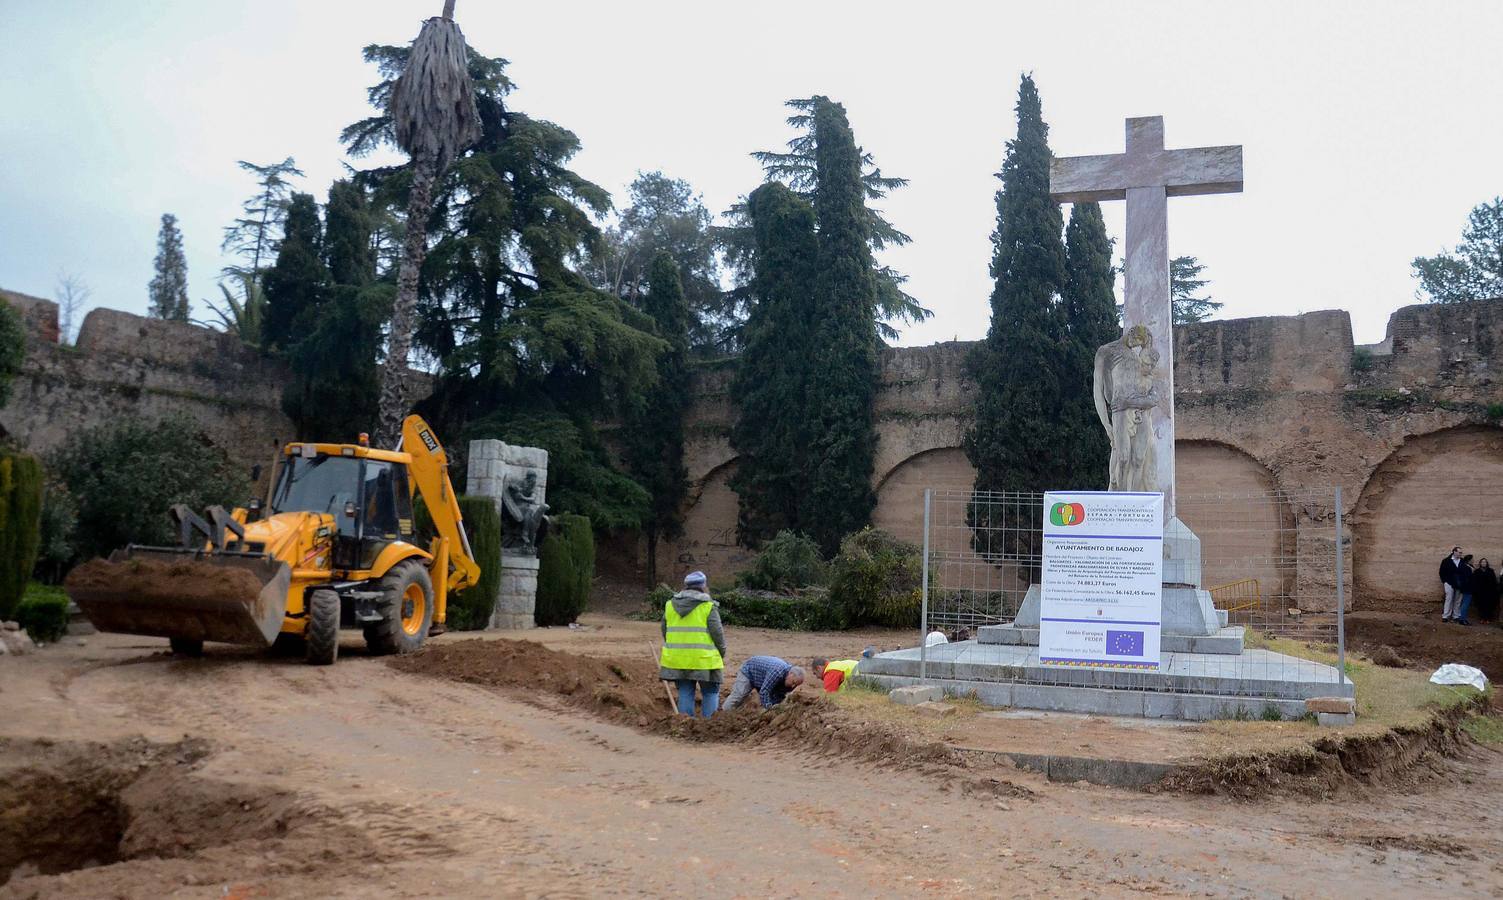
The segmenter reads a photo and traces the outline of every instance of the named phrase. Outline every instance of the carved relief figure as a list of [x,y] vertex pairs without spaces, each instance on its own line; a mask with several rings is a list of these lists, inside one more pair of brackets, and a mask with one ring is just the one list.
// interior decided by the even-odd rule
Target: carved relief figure
[[1126,330],[1122,338],[1099,348],[1095,357],[1094,396],[1098,416],[1109,437],[1111,445],[1109,489],[1115,491],[1159,491],[1156,451],[1151,412],[1160,400],[1158,381],[1159,355],[1152,345],[1152,335],[1145,326],[1135,325]]
[[503,548],[520,550],[530,554],[535,553],[539,542],[546,532],[546,513],[549,508],[547,504],[539,502],[537,487],[538,478],[536,471],[528,471],[525,477],[519,481],[508,479],[502,495]]

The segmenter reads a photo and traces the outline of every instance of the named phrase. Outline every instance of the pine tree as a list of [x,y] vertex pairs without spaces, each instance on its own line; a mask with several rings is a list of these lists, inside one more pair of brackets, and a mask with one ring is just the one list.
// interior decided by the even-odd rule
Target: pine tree
[[1065,236],[1066,276],[1060,307],[1068,340],[1068,351],[1059,357],[1063,365],[1060,424],[1070,434],[1061,447],[1066,469],[1059,484],[1071,490],[1103,490],[1107,487],[1110,443],[1094,409],[1093,381],[1095,355],[1099,347],[1121,336],[1114,292],[1115,271],[1112,262],[1112,241],[1108,236],[1098,203],[1074,203]]
[[812,109],[818,185],[815,194],[818,257],[813,296],[814,340],[806,356],[809,369],[808,417],[812,430],[809,448],[811,482],[803,517],[807,532],[829,556],[835,554],[843,537],[867,525],[875,502],[871,481],[876,441],[872,411],[877,381],[877,282],[870,246],[870,217],[866,208],[861,156],[842,105],[817,96]]
[[1416,257],[1411,264],[1414,276],[1421,284],[1416,296],[1430,302],[1451,303],[1503,297],[1503,196],[1478,205],[1471,211],[1459,245],[1452,252],[1444,252],[1432,257]]
[[325,214],[326,224],[322,243],[328,279],[317,305],[303,310],[293,321],[293,340],[286,352],[294,377],[284,390],[281,407],[296,424],[301,439],[348,440],[375,427],[379,386],[379,363],[383,323],[389,316],[394,286],[376,282],[376,264],[372,234],[374,219],[364,189],[350,181],[337,181],[331,186]]
[[155,276],[149,283],[150,315],[159,318],[185,322],[189,320],[190,309],[187,293],[187,264],[180,232],[174,215],[169,213],[162,216],[158,240],[158,249],[155,261]]
[[296,339],[298,318],[320,305],[330,277],[321,257],[323,239],[317,204],[310,194],[294,193],[289,201],[283,232],[275,262],[264,277],[264,288],[267,304],[262,343],[269,350],[284,350]]
[[[781,181],[817,206],[816,198],[819,191],[817,109],[830,101],[825,96],[787,100],[785,105],[796,111],[785,121],[801,132],[787,142],[787,151],[755,151],[752,155],[763,167],[767,179]],[[902,246],[912,241],[911,237],[894,226],[871,202],[882,199],[889,191],[908,185],[907,179],[884,175],[871,153],[858,148],[863,207],[871,253],[878,253],[890,246]],[[891,267],[874,263],[877,330],[884,340],[896,340],[899,332],[885,321],[920,322],[932,317],[932,312],[903,290],[907,277]],[[753,241],[743,204],[736,204],[727,213],[733,224],[716,230],[731,269],[746,274]],[[734,290],[727,294],[728,308],[737,310],[745,292]]]
[[682,533],[681,507],[688,490],[687,472],[684,463],[684,419],[690,392],[690,375],[688,367],[689,337],[693,316],[683,290],[679,267],[670,253],[660,250],[651,262],[648,289],[641,306],[656,325],[657,335],[668,342],[668,350],[657,359],[658,383],[635,404],[627,420],[625,453],[628,471],[651,494],[651,507],[641,527],[647,544],[647,585],[657,584],[656,556],[659,538],[674,539]]
[[1174,325],[1189,324],[1206,320],[1225,304],[1213,301],[1209,296],[1195,296],[1209,281],[1200,277],[1205,268],[1194,256],[1180,256],[1170,261],[1172,321]]
[[[413,340],[440,373],[433,396],[422,403],[421,412],[444,433],[541,447],[550,451],[549,502],[558,511],[585,514],[598,529],[639,528],[651,505],[647,491],[614,467],[594,423],[622,414],[625,400],[648,390],[657,378],[656,359],[668,346],[653,334],[651,319],[610,292],[596,289],[575,265],[601,237],[596,219],[610,208],[609,194],[569,168],[581,142],[567,129],[508,107],[507,97],[514,87],[505,74],[506,61],[465,48],[481,135],[433,185],[432,212],[420,229],[408,223],[407,236],[426,233],[435,239],[423,262]],[[369,46],[364,58],[377,64],[383,80],[368,93],[380,113],[346,128],[342,136],[354,156],[396,143],[397,122],[388,103],[410,59],[408,47]],[[411,168],[377,168],[358,175],[384,207],[410,208]]]
[[[963,442],[968,458],[976,469],[976,491],[1038,491],[1071,487],[1059,481],[1070,473],[1061,456],[1061,441],[1070,437],[1060,422],[1062,391],[1059,358],[1069,345],[1056,305],[1066,282],[1066,253],[1061,237],[1064,219],[1049,193],[1050,152],[1039,97],[1031,76],[1023,75],[1016,107],[1018,126],[999,175],[1003,186],[996,195],[997,217],[991,273],[996,282],[991,297],[992,318],[988,335],[968,361],[977,385],[975,419]],[[992,505],[973,502],[969,517],[978,534],[978,550],[987,554],[1031,554],[1031,547],[989,542],[1013,532],[993,531]]]
[[780,182],[773,181],[754,190],[745,204],[754,236],[753,273],[748,289],[753,301],[744,332],[744,343],[730,391],[739,413],[730,441],[740,457],[729,486],[739,495],[738,541],[756,547],[784,529],[802,530],[802,510],[809,474],[806,464],[808,425],[805,413],[809,394],[807,378],[814,322],[810,291],[815,279],[817,252],[814,208]]
[[289,157],[281,162],[263,165],[241,160],[237,163],[242,170],[255,175],[258,187],[256,192],[242,204],[243,215],[226,228],[221,250],[242,259],[244,264],[228,266],[222,271],[225,276],[248,276],[258,282],[266,268],[276,256],[278,248],[278,235],[282,232],[292,191],[291,177],[303,177],[303,172],[297,168],[293,158]]

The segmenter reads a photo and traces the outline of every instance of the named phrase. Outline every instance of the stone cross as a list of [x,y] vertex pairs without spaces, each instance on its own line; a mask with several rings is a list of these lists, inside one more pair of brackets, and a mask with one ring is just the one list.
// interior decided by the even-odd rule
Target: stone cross
[[1058,202],[1126,200],[1126,238],[1124,275],[1125,327],[1144,325],[1150,333],[1161,367],[1155,378],[1159,399],[1151,418],[1155,437],[1159,489],[1165,493],[1165,520],[1174,517],[1174,484],[1173,341],[1167,245],[1167,197],[1237,192],[1243,189],[1242,146],[1227,146],[1165,150],[1162,116],[1126,119],[1126,153],[1053,159],[1051,163],[1050,184],[1051,197]]

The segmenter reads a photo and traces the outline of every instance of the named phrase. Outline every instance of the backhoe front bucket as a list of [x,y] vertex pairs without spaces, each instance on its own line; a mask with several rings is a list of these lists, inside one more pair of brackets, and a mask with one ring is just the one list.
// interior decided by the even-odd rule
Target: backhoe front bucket
[[95,559],[76,568],[65,581],[65,590],[100,631],[263,646],[269,645],[281,629],[292,574],[287,564],[266,555],[215,552],[153,547],[131,547],[113,552],[109,559]]

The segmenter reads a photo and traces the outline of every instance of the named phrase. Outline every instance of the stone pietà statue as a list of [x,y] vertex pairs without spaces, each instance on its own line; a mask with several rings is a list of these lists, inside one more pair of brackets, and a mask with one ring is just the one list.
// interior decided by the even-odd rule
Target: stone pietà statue
[[1159,491],[1156,446],[1150,412],[1160,401],[1158,382],[1159,354],[1154,350],[1151,332],[1143,324],[1127,328],[1121,339],[1099,347],[1095,357],[1093,394],[1098,415],[1111,443],[1109,490],[1135,492]]

